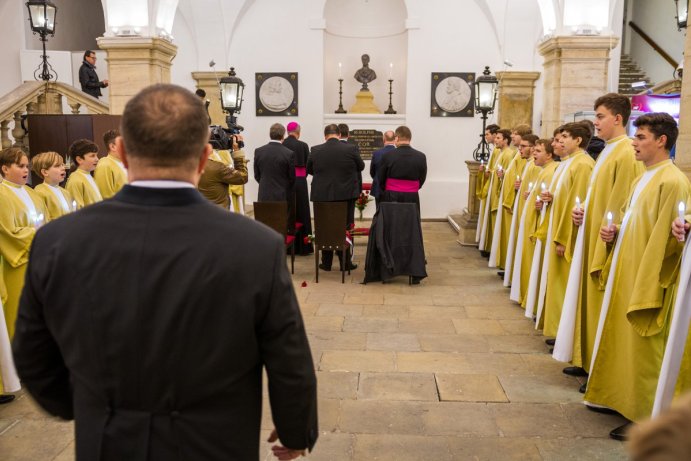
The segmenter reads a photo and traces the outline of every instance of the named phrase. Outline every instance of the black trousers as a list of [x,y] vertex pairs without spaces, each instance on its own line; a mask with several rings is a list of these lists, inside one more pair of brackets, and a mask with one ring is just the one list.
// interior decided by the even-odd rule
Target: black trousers
[[[354,217],[355,203],[356,199],[351,199],[347,201],[347,230],[352,228],[354,224]],[[333,260],[333,251],[324,250],[326,251],[322,251],[322,264],[330,268],[332,264]],[[347,249],[346,254],[346,268],[352,264],[351,251]],[[341,266],[343,265],[342,257],[340,252],[336,252]]]

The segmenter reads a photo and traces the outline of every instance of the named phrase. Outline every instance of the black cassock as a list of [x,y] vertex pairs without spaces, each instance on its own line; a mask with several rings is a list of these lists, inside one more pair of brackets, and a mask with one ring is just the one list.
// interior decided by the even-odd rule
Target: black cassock
[[411,186],[416,183],[418,189],[422,187],[426,178],[427,170],[426,157],[424,153],[414,149],[408,145],[402,145],[384,155],[380,163],[378,174],[380,189],[380,202],[416,203],[419,212],[420,207],[418,191],[401,191],[399,187],[395,187],[395,182],[399,185],[402,183]]
[[296,171],[295,184],[295,218],[296,222],[302,223],[302,228],[296,232],[295,250],[297,254],[305,255],[313,253],[313,247],[312,243],[304,243],[304,237],[312,234],[311,215],[309,200],[308,187],[306,177],[306,167],[309,154],[309,146],[304,142],[299,140],[293,136],[289,136],[283,141],[283,145],[293,151]]
[[38,231],[32,246],[13,347],[17,370],[26,388],[45,410],[62,418],[75,420],[77,460],[123,461],[168,460],[258,460],[262,399],[262,368],[266,369],[273,422],[283,444],[290,448],[312,447],[318,435],[315,373],[300,311],[286,265],[283,241],[275,232],[249,219],[208,203],[194,188],[154,189],[127,185],[115,197],[49,223]]

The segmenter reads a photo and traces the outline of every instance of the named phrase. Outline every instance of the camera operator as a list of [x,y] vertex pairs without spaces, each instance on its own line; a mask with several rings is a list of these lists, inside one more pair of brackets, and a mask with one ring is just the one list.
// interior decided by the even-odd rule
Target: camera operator
[[229,136],[225,132],[221,127],[211,126],[211,132],[210,143],[214,149],[205,167],[198,184],[199,191],[210,201],[228,210],[230,209],[229,185],[245,185],[248,180],[247,164],[245,154],[241,147],[244,143],[242,136],[238,134]]

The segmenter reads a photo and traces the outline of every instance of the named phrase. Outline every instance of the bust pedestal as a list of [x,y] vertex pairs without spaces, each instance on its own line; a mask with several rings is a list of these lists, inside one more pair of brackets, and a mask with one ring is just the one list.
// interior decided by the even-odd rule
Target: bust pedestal
[[469,180],[468,203],[467,208],[464,209],[459,224],[459,235],[457,241],[464,246],[476,246],[476,232],[478,224],[480,202],[476,195],[476,185],[478,172],[480,163],[474,160],[469,160],[465,162],[469,171]]
[[371,91],[367,90],[360,90],[356,95],[356,101],[354,105],[349,109],[350,113],[358,113],[362,114],[366,113],[375,114],[380,114],[381,112],[375,104],[374,101],[374,97]]

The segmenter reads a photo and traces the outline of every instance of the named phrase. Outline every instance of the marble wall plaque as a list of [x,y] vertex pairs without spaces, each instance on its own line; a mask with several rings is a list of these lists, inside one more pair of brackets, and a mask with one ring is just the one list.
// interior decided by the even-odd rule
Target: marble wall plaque
[[370,160],[373,152],[383,147],[383,138],[382,140],[383,133],[380,131],[372,129],[357,129],[355,130],[351,130],[349,136],[349,142],[352,142],[358,145],[361,157],[364,160]]

